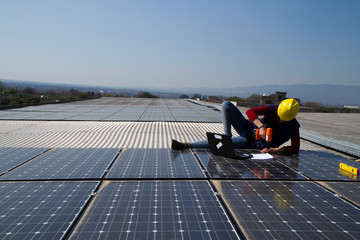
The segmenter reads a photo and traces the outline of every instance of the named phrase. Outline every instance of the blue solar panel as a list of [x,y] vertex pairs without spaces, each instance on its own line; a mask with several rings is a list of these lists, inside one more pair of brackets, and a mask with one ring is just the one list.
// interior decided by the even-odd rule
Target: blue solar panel
[[289,156],[283,155],[276,156],[277,158],[285,163],[289,166],[298,171],[303,173],[310,178],[316,180],[334,180],[357,181],[359,180],[357,175],[353,176],[345,171],[341,171],[339,167],[340,163],[344,163],[354,167],[360,169],[360,163],[355,162],[348,159],[344,157],[336,155],[331,153],[318,151],[300,151],[298,155]]
[[203,181],[195,182],[171,182],[167,181],[149,182],[143,181],[141,182],[110,182],[106,183],[104,188],[99,191],[95,198],[93,203],[84,215],[84,217],[69,239],[189,239],[239,239],[233,227],[211,188],[208,182]]
[[190,150],[184,151],[174,151],[170,149],[126,149],[121,153],[119,158],[113,166],[106,178],[118,178],[122,179],[127,178],[151,178],[155,179],[164,178],[206,178],[197,160]]
[[218,190],[233,215],[246,238],[251,239],[358,239],[360,232],[360,209],[339,198],[312,182],[281,182],[273,181],[269,182],[259,181],[214,181],[215,186]]
[[79,214],[91,194],[94,190],[98,182],[1,182],[0,187],[0,239],[61,239]]
[[43,148],[0,148],[0,175],[12,169],[44,152],[49,149]]
[[52,179],[82,179],[101,178],[119,151],[119,149],[71,149],[65,148],[63,149],[56,149],[45,154],[14,170],[2,176],[1,179],[11,180]]
[[250,159],[240,160],[222,157],[211,154],[208,149],[194,149],[195,154],[197,155],[211,177],[212,178],[228,178],[251,179],[285,179],[289,180],[302,179],[308,179],[292,169],[281,163],[276,160],[252,160]]
[[360,207],[360,182],[317,182],[320,184],[324,187],[332,191],[337,194],[341,197],[355,204]]

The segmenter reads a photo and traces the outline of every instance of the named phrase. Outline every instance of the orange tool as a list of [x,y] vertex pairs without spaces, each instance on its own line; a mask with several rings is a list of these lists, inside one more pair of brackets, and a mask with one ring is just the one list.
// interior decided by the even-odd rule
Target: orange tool
[[273,129],[271,128],[267,128],[266,131],[266,145],[267,149],[269,149],[271,144],[273,132]]
[[255,133],[255,138],[256,140],[260,140],[261,139],[260,134],[260,129],[257,129]]
[[[266,145],[267,149],[269,149],[271,144],[273,132],[273,129],[271,128],[266,128]],[[255,133],[255,138],[256,140],[260,140],[261,138],[260,133],[260,129],[257,129]]]

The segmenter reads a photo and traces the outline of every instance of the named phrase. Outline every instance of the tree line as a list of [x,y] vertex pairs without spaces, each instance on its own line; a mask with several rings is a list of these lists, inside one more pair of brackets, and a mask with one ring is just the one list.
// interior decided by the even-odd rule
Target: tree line
[[0,105],[3,106],[19,105],[28,104],[33,104],[50,103],[67,101],[87,99],[97,97],[101,96],[100,95],[90,91],[86,92],[81,92],[74,89],[54,91],[56,90],[48,90],[40,91],[36,89],[31,87],[27,87],[19,89],[12,87],[8,87],[0,80]]

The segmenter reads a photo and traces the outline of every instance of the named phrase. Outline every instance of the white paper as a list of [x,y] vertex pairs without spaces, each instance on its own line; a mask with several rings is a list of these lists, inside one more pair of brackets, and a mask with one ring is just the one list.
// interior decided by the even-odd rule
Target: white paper
[[216,145],[217,149],[219,149],[224,145],[220,142]]
[[252,158],[250,159],[255,160],[270,160],[274,159],[274,157],[268,153],[261,153],[259,154],[252,154]]

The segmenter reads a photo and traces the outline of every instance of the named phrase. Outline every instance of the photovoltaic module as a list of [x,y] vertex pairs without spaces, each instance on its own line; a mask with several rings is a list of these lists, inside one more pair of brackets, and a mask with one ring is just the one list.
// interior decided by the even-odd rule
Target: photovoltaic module
[[0,182],[0,239],[42,239],[46,240],[51,239],[61,239],[69,228],[84,206],[86,202],[98,183],[96,182]]
[[165,178],[206,178],[197,160],[190,150],[180,152],[169,149],[127,149],[122,151],[118,159],[106,177],[109,178],[150,178],[154,179]]
[[161,181],[143,182],[107,182],[94,199],[94,201],[73,233],[70,239],[182,239],[217,239],[221,240],[230,239],[239,239],[233,227],[207,181],[185,181],[179,182]]
[[44,152],[49,149],[43,148],[0,148],[0,175],[12,169]]
[[290,156],[281,155],[276,157],[294,169],[305,174],[305,175],[314,180],[330,180],[353,181],[357,181],[359,180],[358,176],[351,177],[346,171],[342,171],[339,168],[339,164],[342,163],[348,164],[359,169],[360,169],[360,163],[353,161],[341,156],[336,155],[331,153],[318,151],[300,151],[298,155]]
[[214,185],[226,203],[244,235],[248,239],[357,239],[360,233],[360,209],[343,200],[312,182],[281,182],[273,181],[269,182],[261,181],[214,181]]
[[206,149],[194,149],[194,151],[199,158],[207,172],[210,174],[211,178],[228,178],[251,179],[285,179],[289,180],[304,179],[308,179],[302,175],[298,172],[275,160],[252,160],[248,159],[240,160],[222,157],[223,156],[217,156],[210,153],[210,150]]
[[13,180],[50,179],[82,179],[101,178],[119,151],[119,149],[70,149],[66,148],[64,149],[55,149],[49,152],[10,172],[2,176],[0,180]]

